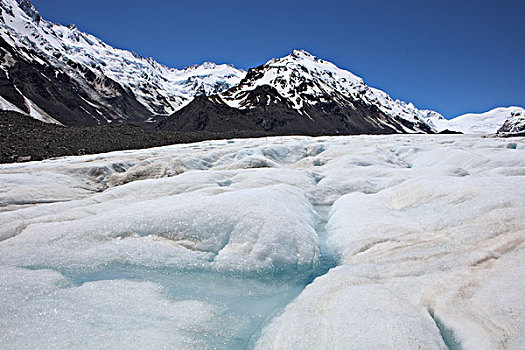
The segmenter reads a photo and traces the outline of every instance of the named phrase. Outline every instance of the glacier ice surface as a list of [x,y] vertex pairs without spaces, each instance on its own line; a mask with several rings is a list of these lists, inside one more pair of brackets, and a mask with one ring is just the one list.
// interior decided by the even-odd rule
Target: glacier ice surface
[[525,141],[458,135],[395,135],[339,137],[285,137],[214,141],[0,166],[0,348],[166,348],[189,349],[373,349],[377,348],[424,349],[521,349],[525,344],[524,264],[525,210]]

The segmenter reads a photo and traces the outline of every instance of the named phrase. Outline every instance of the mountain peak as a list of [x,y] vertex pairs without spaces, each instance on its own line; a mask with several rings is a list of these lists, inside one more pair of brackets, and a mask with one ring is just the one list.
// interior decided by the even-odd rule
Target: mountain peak
[[319,59],[305,50],[294,50],[287,56],[270,60],[264,65],[251,69],[246,77],[236,89],[227,93],[226,100],[236,99],[237,94],[245,95],[241,92],[255,89],[257,86],[266,85],[274,86],[280,95],[290,100],[295,109],[300,110],[306,104],[316,103],[317,99],[335,95],[336,91],[347,96],[358,93],[365,86],[363,80],[350,72],[342,69],[330,62]]
[[[259,87],[268,85],[274,88],[277,95],[285,99],[288,105],[298,113],[306,118],[310,118],[314,110],[320,113],[348,113],[345,115],[355,115],[358,109],[362,115],[376,115],[380,118],[392,118],[384,121],[385,130],[396,130],[400,132],[427,132],[430,128],[426,123],[424,117],[428,112],[422,112],[412,104],[392,99],[389,95],[380,90],[367,86],[363,80],[349,71],[338,67],[333,63],[318,58],[304,50],[294,50],[288,56],[270,60],[265,64],[249,70],[247,76],[236,86],[222,93],[222,100],[231,107],[249,110],[257,107],[263,100],[249,99],[250,93]],[[369,130],[364,127],[358,130]]]
[[184,68],[184,70],[188,70],[205,69],[214,69],[220,66],[213,62],[206,61],[201,64],[193,64],[188,66]]
[[300,57],[313,58],[315,59],[316,57],[307,51],[303,49],[294,49],[290,55],[296,57]]

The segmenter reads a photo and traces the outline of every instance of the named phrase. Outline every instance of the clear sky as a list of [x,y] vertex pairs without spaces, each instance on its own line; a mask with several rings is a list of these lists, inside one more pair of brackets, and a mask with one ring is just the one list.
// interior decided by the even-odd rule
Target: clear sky
[[228,63],[246,69],[265,63],[269,58],[285,56],[295,48],[304,49],[321,58],[328,60],[362,77],[368,85],[382,89],[393,97],[413,102],[417,107],[437,110],[449,118],[468,112],[482,112],[498,106],[525,105],[525,0],[362,0],[356,1],[230,0],[169,1],[165,0],[33,0],[34,5],[46,19],[64,24],[75,23],[81,30],[94,34],[113,46],[134,51],[143,56],[151,57],[168,66],[180,68],[205,61]]

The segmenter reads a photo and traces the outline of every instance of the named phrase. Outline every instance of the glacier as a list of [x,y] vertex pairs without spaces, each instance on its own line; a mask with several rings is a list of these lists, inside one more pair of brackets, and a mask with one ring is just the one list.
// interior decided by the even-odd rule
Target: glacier
[[4,165],[0,165],[0,347],[4,349],[88,348],[265,349],[522,349],[525,344],[525,306],[523,299],[525,276],[525,141],[469,135],[336,136],[332,137],[281,137],[223,140]]

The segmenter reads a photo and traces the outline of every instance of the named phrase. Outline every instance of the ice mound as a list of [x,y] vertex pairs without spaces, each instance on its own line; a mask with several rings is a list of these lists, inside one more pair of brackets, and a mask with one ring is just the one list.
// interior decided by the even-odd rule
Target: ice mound
[[13,207],[38,204],[68,201],[78,198],[79,196],[88,195],[92,193],[88,186],[85,186],[81,180],[72,178],[61,174],[57,174],[50,172],[43,172],[35,174],[20,173],[0,174],[0,210],[4,207]]
[[283,270],[291,268],[309,268],[317,263],[319,252],[318,237],[313,227],[316,222],[316,215],[306,197],[299,189],[286,185],[277,185],[260,188],[233,191],[210,196],[198,195],[177,195],[120,204],[117,208],[91,206],[82,208],[85,212],[96,211],[91,215],[67,221],[36,223],[30,224],[1,248],[0,261],[4,264],[23,266],[42,266],[62,269],[74,267],[79,268],[91,268],[116,262],[154,267],[169,266],[184,268],[210,268],[240,271]]
[[[449,265],[468,258],[472,247],[502,235],[506,236],[517,230],[525,228],[520,216],[525,212],[525,178],[505,177],[496,178],[492,177],[433,177],[408,180],[401,184],[372,195],[353,193],[343,196],[334,204],[328,226],[329,240],[343,263],[360,262],[362,257],[369,259],[373,256],[376,262],[392,262],[417,265],[418,270],[428,266],[432,269],[436,264]],[[381,259],[383,253],[388,250],[390,254]]]
[[463,348],[470,349],[521,348],[524,343],[522,321],[525,317],[523,304],[520,300],[524,286],[523,269],[525,242],[525,177],[431,177],[412,179],[374,194],[352,193],[341,197],[334,204],[327,227],[328,241],[342,265],[316,280],[268,326],[258,344],[260,349],[325,348],[350,349],[384,348],[417,349]]
[[304,290],[298,298],[284,310],[283,314],[267,326],[255,349],[385,349],[389,348],[404,349],[447,349],[433,320],[424,308],[413,305],[402,296],[392,290],[382,282],[353,275],[353,269],[343,265],[331,270],[325,275],[318,278]]

